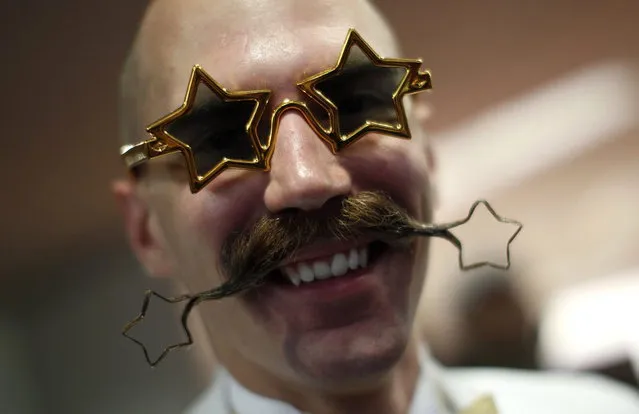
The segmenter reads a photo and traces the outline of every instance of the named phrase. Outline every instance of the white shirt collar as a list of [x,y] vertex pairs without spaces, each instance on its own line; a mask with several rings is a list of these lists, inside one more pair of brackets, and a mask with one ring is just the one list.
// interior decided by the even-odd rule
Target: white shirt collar
[[[443,401],[442,395],[444,391],[441,387],[438,368],[432,359],[427,349],[420,348],[419,355],[420,373],[411,405],[409,414],[449,414],[450,410]],[[284,402],[261,396],[250,391],[244,387],[230,376],[229,393],[229,402],[236,414],[304,414],[289,404]]]
[[233,378],[231,376],[229,390],[229,402],[236,414],[253,414],[257,413],[264,414],[304,414],[289,404],[284,402],[262,396],[254,393],[245,388]]

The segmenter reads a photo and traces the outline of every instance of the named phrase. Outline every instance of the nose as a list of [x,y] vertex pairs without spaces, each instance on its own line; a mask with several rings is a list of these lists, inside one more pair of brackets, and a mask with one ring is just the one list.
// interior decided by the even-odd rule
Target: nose
[[299,209],[308,211],[320,208],[330,199],[339,196],[348,194],[351,190],[352,183],[350,173],[340,164],[338,159],[317,135],[303,117],[294,110],[289,110],[281,115],[272,158],[268,184],[264,195],[266,207],[274,213],[289,209]]

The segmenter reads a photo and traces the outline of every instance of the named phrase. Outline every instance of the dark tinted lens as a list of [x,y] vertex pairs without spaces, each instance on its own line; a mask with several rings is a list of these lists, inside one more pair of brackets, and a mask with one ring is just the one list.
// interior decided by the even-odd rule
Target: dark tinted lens
[[362,51],[359,47],[353,46],[348,53],[347,60],[342,71],[335,76],[317,84],[316,88],[337,107],[340,131],[341,135],[350,135],[370,122],[380,123],[393,127],[398,123],[397,113],[392,98],[399,87],[406,73],[406,68],[386,67],[375,66]]
[[313,99],[309,99],[311,98],[305,100],[306,105],[310,111],[317,121],[320,127],[326,130],[328,130],[330,127],[328,111]]
[[257,104],[253,101],[232,101],[226,102],[216,94],[204,83],[200,83],[197,89],[195,105],[189,112],[166,126],[165,131],[178,140],[190,146],[194,155],[197,173],[202,176],[214,169],[217,165],[225,159],[237,161],[255,161],[257,157],[246,127]]

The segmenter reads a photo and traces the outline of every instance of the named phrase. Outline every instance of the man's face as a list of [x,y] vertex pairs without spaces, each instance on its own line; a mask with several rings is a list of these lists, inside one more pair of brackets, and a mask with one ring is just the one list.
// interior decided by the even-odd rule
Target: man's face
[[[387,371],[400,357],[411,335],[413,318],[423,283],[428,245],[422,241],[413,243],[410,248],[395,248],[366,239],[312,241],[291,258],[260,287],[244,295],[206,302],[198,306],[219,359],[229,368],[252,366],[290,381],[317,385],[374,377]],[[281,117],[270,172],[227,170],[197,194],[190,193],[186,169],[175,167],[176,156],[151,161],[145,175],[143,197],[148,213],[143,215],[149,247],[153,252],[142,259],[152,273],[172,274],[182,279],[191,294],[212,289],[228,279],[220,263],[223,246],[236,232],[251,227],[260,217],[296,213],[320,220],[334,213],[336,203],[342,198],[371,190],[385,192],[401,207],[420,220],[430,221],[430,170],[423,131],[415,120],[410,98],[404,99],[413,139],[405,140],[373,133],[334,155],[297,111],[288,111]],[[365,3],[341,2],[321,4],[281,1],[248,5],[234,3],[231,11],[204,7],[205,2],[182,2],[163,17],[174,23],[162,36],[158,62],[166,82],[164,98],[150,104],[149,122],[177,108],[183,99],[190,68],[197,62],[220,84],[231,91],[271,89],[273,104],[287,99],[303,99],[295,84],[304,78],[334,66],[349,28],[355,28],[382,57],[401,57],[387,28]],[[305,280],[296,286],[286,275]]]

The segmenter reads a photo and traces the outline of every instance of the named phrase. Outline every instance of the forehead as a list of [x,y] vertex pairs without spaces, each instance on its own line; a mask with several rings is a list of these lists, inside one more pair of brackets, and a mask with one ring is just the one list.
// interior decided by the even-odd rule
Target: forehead
[[214,6],[189,9],[183,5],[174,17],[178,30],[172,30],[171,37],[162,41],[162,65],[167,71],[165,79],[171,105],[179,104],[183,97],[192,65],[199,64],[222,86],[231,90],[264,88],[284,92],[295,90],[295,83],[305,77],[328,69],[336,63],[349,28],[355,28],[380,55],[388,57],[399,57],[394,38],[382,19],[365,1],[350,0],[317,2],[280,0],[276,2],[237,2],[236,7],[216,15]]

